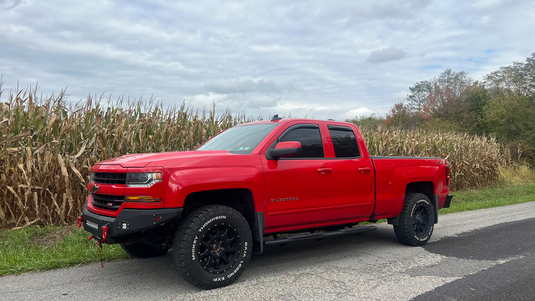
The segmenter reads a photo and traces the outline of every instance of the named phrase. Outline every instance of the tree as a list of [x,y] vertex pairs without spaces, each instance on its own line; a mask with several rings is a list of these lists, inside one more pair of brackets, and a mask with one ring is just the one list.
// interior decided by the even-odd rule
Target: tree
[[429,95],[433,92],[433,82],[429,80],[424,81],[417,82],[413,87],[409,87],[410,93],[406,96],[407,105],[408,109],[414,112],[421,112],[424,108],[429,99]]
[[413,115],[410,110],[403,102],[399,102],[394,105],[386,116],[385,124],[389,127],[395,127],[407,129],[416,127],[414,120]]
[[346,120],[346,122],[350,122],[353,123],[359,127],[360,129],[377,130],[380,126],[385,124],[385,119],[381,117],[377,117],[377,116],[374,112],[372,115],[366,116],[357,117],[350,120]]
[[460,127],[466,131],[473,134],[483,135],[486,131],[484,123],[484,109],[488,104],[491,98],[489,92],[484,86],[480,85],[476,82],[473,86],[468,87],[465,92],[465,96],[463,99],[462,109],[463,111],[460,122]]
[[486,130],[490,133],[495,135],[500,140],[504,142],[520,142],[530,146],[531,150],[535,150],[535,52],[523,62],[514,62],[509,66],[504,66],[486,76],[484,84],[489,92],[491,98],[483,110],[483,119]]
[[[410,93],[406,98],[408,109],[419,126],[432,123],[436,125],[443,124],[459,124],[459,119],[463,118],[464,106],[467,88],[471,86],[473,81],[465,71],[456,72],[450,69],[447,69],[436,77],[430,80],[421,81],[409,88]],[[431,119],[439,118],[442,122],[432,122]]]
[[513,65],[500,67],[500,69],[489,74],[485,78],[485,85],[495,96],[502,95],[519,94],[527,97],[531,102],[535,102],[535,53],[532,53],[531,57],[528,57],[525,62],[513,62]]
[[483,108],[484,122],[489,134],[493,134],[500,140],[505,142],[518,141],[523,142],[535,148],[535,104],[529,100],[527,96],[516,94],[511,94],[499,98],[495,97],[490,99],[489,103]]
[[418,82],[410,88],[405,103],[398,103],[393,106],[386,118],[386,125],[407,128],[421,127],[436,130],[461,131],[473,134],[483,135],[490,134],[495,136],[501,141],[507,143],[515,141],[529,145],[535,152],[535,52],[523,62],[515,62],[509,66],[504,66],[486,76],[484,83],[474,82],[465,71],[458,72],[447,69],[432,79]]

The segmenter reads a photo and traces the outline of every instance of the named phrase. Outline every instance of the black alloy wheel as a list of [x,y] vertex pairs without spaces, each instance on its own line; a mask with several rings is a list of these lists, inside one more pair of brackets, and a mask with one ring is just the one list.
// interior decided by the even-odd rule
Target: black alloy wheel
[[175,266],[182,277],[190,283],[200,288],[207,289],[213,289],[229,285],[238,279],[250,259],[252,252],[252,234],[247,220],[235,209],[221,205],[209,205],[197,209],[186,216],[177,229],[173,243],[172,253]]
[[413,209],[413,215],[412,224],[414,233],[417,237],[421,239],[425,239],[429,234],[430,226],[430,213],[425,205],[420,203]]
[[433,232],[435,221],[434,208],[429,199],[426,195],[419,193],[407,193],[402,210],[399,216],[399,224],[394,226],[394,231],[399,241],[404,244],[412,246],[421,246],[426,244],[429,240]]
[[213,274],[218,274],[227,271],[238,259],[239,250],[241,243],[241,239],[234,228],[224,224],[217,224],[210,228],[199,243],[198,254],[198,259],[201,265],[204,269]]

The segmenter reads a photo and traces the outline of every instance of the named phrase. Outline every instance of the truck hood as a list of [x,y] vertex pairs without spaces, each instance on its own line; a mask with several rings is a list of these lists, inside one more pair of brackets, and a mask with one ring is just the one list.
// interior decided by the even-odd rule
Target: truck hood
[[190,151],[180,152],[158,153],[132,154],[119,157],[103,161],[96,164],[97,165],[119,165],[125,168],[144,168],[150,164],[153,166],[159,166],[158,162],[173,160],[184,160],[193,159],[201,157],[207,157],[227,155],[232,155],[228,151],[217,150],[213,151]]

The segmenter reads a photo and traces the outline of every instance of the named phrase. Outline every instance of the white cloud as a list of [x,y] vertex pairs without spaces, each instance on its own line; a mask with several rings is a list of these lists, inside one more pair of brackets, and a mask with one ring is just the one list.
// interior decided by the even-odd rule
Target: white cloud
[[272,94],[270,93],[280,94],[284,92],[289,92],[294,91],[297,87],[297,85],[292,83],[279,83],[272,80],[267,80],[261,79],[256,81],[254,80],[220,80],[208,83],[203,86],[207,91],[224,94],[241,93],[252,93],[256,92],[261,93]]
[[403,90],[402,91],[395,93],[392,94],[392,95],[394,99],[398,99],[399,101],[397,102],[401,101],[404,101],[407,96],[409,93],[407,91]]
[[0,3],[4,9],[9,10],[14,8],[20,4],[22,0],[1,0]]
[[282,98],[277,95],[271,95],[257,94],[259,93],[245,95],[239,94],[221,94],[210,92],[208,93],[195,95],[186,101],[189,106],[211,107],[214,103],[219,109],[231,109],[231,112],[243,112],[247,113],[262,112],[263,109],[268,109],[276,107],[278,102]]
[[371,52],[369,57],[368,57],[367,61],[372,63],[375,64],[382,63],[390,61],[399,60],[405,57],[407,55],[406,54],[404,50],[393,47],[387,47],[389,48],[384,48],[380,50],[373,51]]
[[278,45],[252,45],[248,47],[251,48],[249,49],[259,52],[273,52],[283,50],[281,49],[283,48]]
[[194,108],[210,107],[214,101],[219,111],[245,112],[254,116],[268,116],[276,113],[302,117],[345,119],[372,112],[383,116],[415,82],[431,78],[447,68],[467,72],[477,80],[500,66],[523,60],[535,51],[535,39],[531,39],[535,6],[532,1],[482,0],[476,3],[458,0],[448,2],[423,0],[378,2],[374,1],[324,1],[290,2],[278,0],[268,2],[259,0],[223,2],[205,1],[174,2],[156,1],[72,1],[0,0],[0,19],[3,25],[0,34],[0,71],[5,82],[4,88],[15,86],[18,81],[22,87],[39,83],[43,94],[57,93],[66,86],[71,100],[78,100],[89,93],[135,98],[152,96],[168,105],[179,104],[185,101]]
[[363,117],[370,116],[375,113],[374,111],[367,108],[359,108],[355,109],[352,109],[342,114],[337,116],[337,120],[348,120],[358,117]]
[[500,3],[500,0],[479,0],[473,4],[473,6],[479,8],[483,8],[495,6]]

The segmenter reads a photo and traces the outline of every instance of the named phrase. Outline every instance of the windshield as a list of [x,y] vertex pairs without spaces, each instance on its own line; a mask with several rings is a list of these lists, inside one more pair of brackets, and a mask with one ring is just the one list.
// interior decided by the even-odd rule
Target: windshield
[[279,123],[266,123],[264,124],[257,124],[234,127],[223,132],[213,138],[197,149],[198,150],[224,150],[238,154],[251,154],[252,152],[258,145]]

